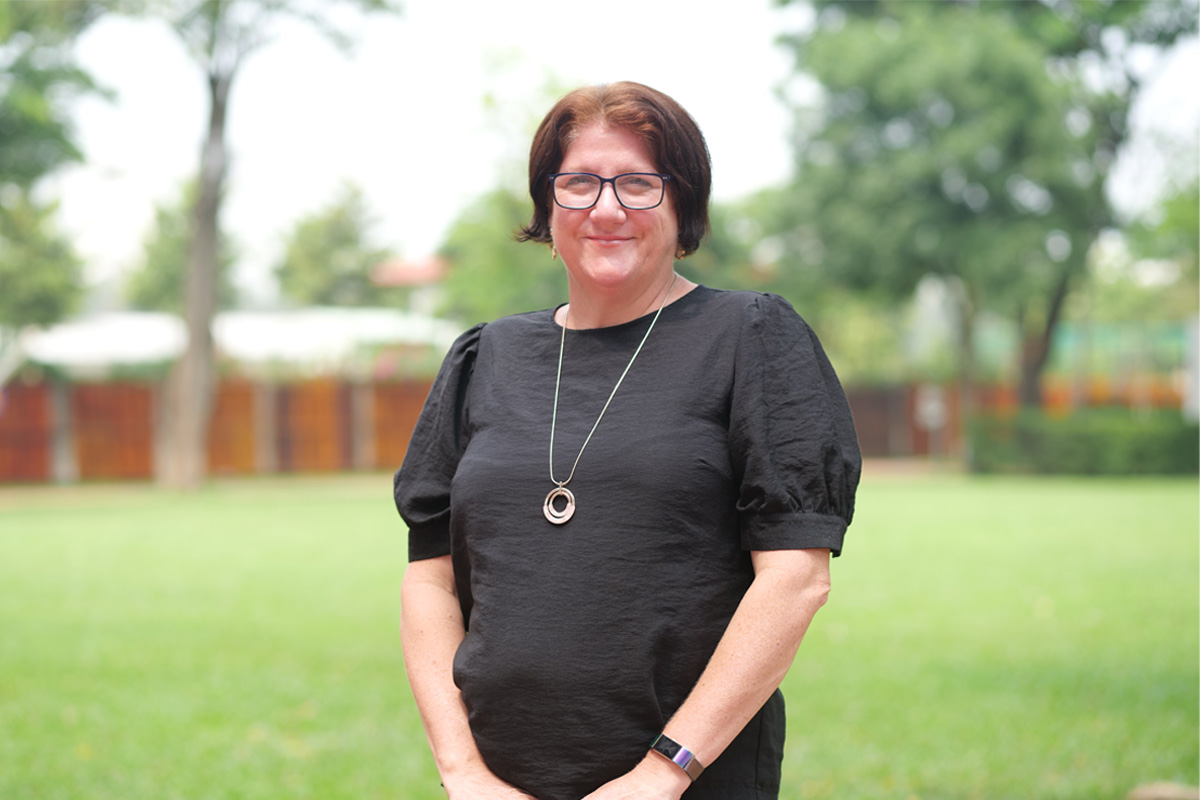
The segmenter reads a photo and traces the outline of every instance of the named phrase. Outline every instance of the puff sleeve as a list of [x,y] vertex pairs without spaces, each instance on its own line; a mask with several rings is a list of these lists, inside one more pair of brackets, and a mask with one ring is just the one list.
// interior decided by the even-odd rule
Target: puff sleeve
[[850,411],[842,387],[814,332],[784,299],[774,295],[756,294],[748,310],[739,341],[730,411],[730,456],[739,485],[738,507],[742,548],[749,550],[828,548],[836,555],[841,553],[845,532],[853,516],[855,494],[861,472],[861,458]]
[[394,475],[394,497],[398,512],[409,527],[408,554],[411,562],[450,554],[450,486],[466,444],[469,416],[467,393],[474,368],[484,324],[480,323],[459,336],[447,354],[435,379],[413,432],[402,466]]

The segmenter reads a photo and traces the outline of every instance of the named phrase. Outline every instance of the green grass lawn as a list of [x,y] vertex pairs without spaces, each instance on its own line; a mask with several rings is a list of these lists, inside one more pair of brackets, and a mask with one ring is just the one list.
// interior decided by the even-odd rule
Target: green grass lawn
[[[218,798],[419,799],[442,797],[406,685],[396,627],[406,536],[390,504],[388,475],[222,483],[190,497],[134,485],[0,490],[0,800],[149,800]],[[834,589],[785,684],[790,719],[784,797],[848,800],[1119,800],[1136,784],[1158,780],[1198,783],[1199,499],[1195,480],[977,479],[955,476],[866,479],[844,556],[834,564]]]

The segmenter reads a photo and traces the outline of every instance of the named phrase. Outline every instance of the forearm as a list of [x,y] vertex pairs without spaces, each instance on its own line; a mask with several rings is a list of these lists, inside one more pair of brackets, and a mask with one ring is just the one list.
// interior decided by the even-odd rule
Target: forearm
[[665,733],[688,748],[705,765],[712,763],[764,704],[783,679],[817,610],[824,604],[829,590],[829,554],[825,549],[755,553],[756,577],[742,600],[718,646],[692,692],[665,727]]
[[[829,588],[829,553],[826,549],[754,553],[755,577],[694,689],[665,727],[664,733],[690,750],[703,765],[710,765],[754,716],[782,681],[817,610],[824,604]],[[690,783],[684,772],[656,753],[648,753],[635,769],[588,795],[584,800],[678,800]]]
[[483,765],[467,721],[467,714],[458,689],[453,683],[452,668],[454,655],[465,634],[461,610],[453,589],[452,575],[446,574],[446,565],[414,561],[406,573],[402,587],[401,636],[407,675],[439,773],[443,776]]

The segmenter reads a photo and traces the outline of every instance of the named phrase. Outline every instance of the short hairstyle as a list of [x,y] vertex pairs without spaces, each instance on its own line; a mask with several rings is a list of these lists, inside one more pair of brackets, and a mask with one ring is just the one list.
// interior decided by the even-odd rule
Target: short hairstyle
[[517,240],[551,243],[550,219],[553,197],[547,176],[559,170],[569,146],[584,128],[596,122],[630,131],[641,140],[659,171],[673,176],[667,184],[678,221],[678,250],[681,257],[694,253],[709,230],[708,206],[711,189],[711,158],[704,138],[694,119],[673,98],[646,86],[631,81],[578,88],[561,98],[544,118],[533,139],[529,162],[529,188],[534,208],[532,221],[518,232]]

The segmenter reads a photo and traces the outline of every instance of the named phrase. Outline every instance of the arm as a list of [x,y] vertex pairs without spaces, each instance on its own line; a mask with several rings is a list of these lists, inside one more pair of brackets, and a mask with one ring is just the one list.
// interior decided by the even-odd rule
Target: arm
[[[761,707],[783,679],[817,610],[824,604],[830,587],[829,550],[752,551],[755,577],[694,689],[666,726],[665,733],[688,748],[705,766],[712,763]],[[649,752],[634,770],[591,793],[584,800],[677,800],[691,783],[683,771],[657,754]]]
[[403,580],[401,634],[407,675],[442,782],[451,800],[535,800],[531,796],[500,780],[485,765],[468,725],[466,709],[452,676],[453,657],[466,632],[456,592],[450,556],[410,562]]

